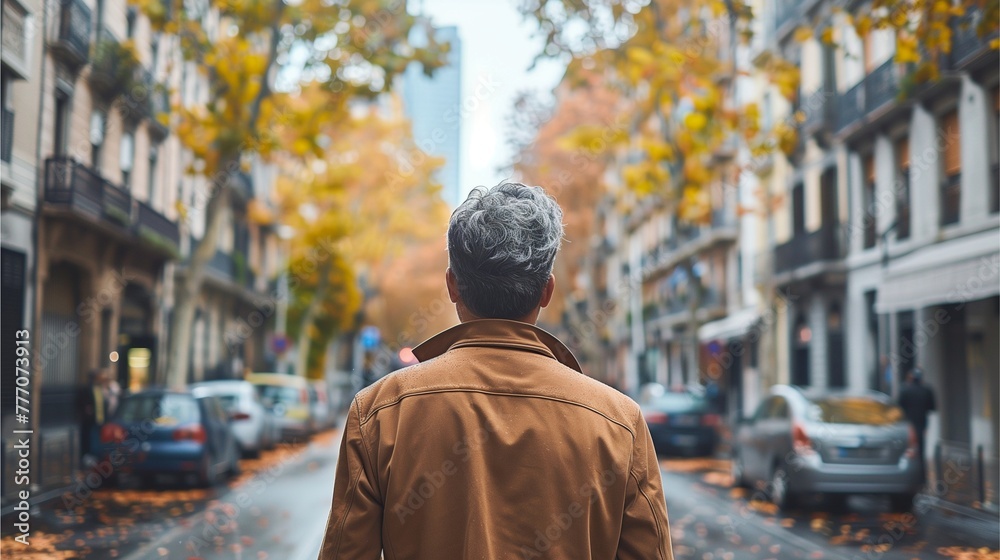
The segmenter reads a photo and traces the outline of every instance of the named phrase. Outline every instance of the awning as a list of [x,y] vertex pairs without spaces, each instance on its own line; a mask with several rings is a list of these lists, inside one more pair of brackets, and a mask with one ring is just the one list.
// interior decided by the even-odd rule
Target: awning
[[757,321],[760,317],[760,313],[755,308],[746,308],[722,318],[705,324],[700,327],[698,331],[699,340],[705,342],[712,340],[726,340],[744,335]]
[[933,305],[974,301],[1000,294],[1000,239],[995,229],[981,234],[936,244],[892,261],[886,270],[885,277],[878,289],[876,307],[877,313],[886,313],[924,308]]

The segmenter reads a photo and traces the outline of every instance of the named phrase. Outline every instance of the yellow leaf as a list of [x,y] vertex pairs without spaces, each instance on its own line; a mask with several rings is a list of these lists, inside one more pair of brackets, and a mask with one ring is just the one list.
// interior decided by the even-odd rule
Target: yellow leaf
[[684,123],[687,128],[695,132],[698,132],[704,129],[707,124],[707,119],[704,114],[696,111],[694,111],[685,116]]
[[813,37],[813,30],[806,26],[799,26],[795,31],[793,36],[795,41],[799,42],[803,42],[807,41]]
[[831,45],[834,43],[834,38],[833,29],[830,25],[822,30],[821,37],[822,44]]

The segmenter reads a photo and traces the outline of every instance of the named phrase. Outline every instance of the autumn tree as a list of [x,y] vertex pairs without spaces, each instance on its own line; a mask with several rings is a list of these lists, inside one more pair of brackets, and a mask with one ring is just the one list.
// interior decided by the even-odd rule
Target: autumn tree
[[[430,38],[426,46],[417,49],[407,41],[415,19],[407,13],[407,2],[394,0],[299,0],[292,2],[133,0],[151,21],[153,31],[177,38],[184,63],[194,67],[207,95],[207,102],[176,107],[172,125],[180,140],[196,161],[187,171],[200,178],[205,209],[205,234],[188,258],[185,275],[177,281],[169,339],[167,385],[177,387],[186,383],[196,296],[200,290],[206,265],[215,251],[235,178],[253,157],[269,158],[289,144],[280,143],[275,132],[284,125],[300,125],[298,136],[290,145],[296,154],[323,154],[318,129],[342,123],[349,115],[348,106],[352,99],[373,97],[388,90],[394,78],[412,62],[418,62],[429,72],[442,63],[443,47]],[[303,86],[312,87],[314,104],[307,107],[288,107]],[[285,91],[275,91],[274,84],[278,69],[300,60],[298,68],[284,68],[283,77],[289,83]]]
[[[957,33],[973,33],[982,39],[989,39],[993,49],[1000,48],[1000,0],[962,0],[957,2],[924,0],[874,0],[865,9],[852,14],[836,8],[834,14],[853,26],[858,37],[866,37],[874,30],[891,30],[895,36],[896,46],[894,58],[897,63],[913,65],[912,77],[914,84],[940,80],[942,58],[951,53]],[[811,38],[818,31],[818,37],[824,44],[835,45],[839,39],[829,22],[817,19],[808,26],[803,26],[796,30],[796,38],[801,41]],[[829,19],[830,13],[821,16]]]
[[[549,324],[562,322],[565,313],[568,326],[573,332],[587,332],[579,325],[588,318],[577,315],[574,303],[584,298],[584,288],[579,281],[585,262],[592,250],[591,244],[596,220],[595,211],[606,189],[604,174],[615,154],[606,143],[578,145],[573,140],[573,134],[580,130],[604,129],[613,131],[620,126],[620,94],[595,73],[582,71],[579,75],[567,76],[556,90],[555,106],[544,103],[537,96],[523,94],[517,98],[508,121],[509,138],[516,151],[512,169],[523,183],[542,186],[557,199],[564,214],[565,239],[555,263],[556,295],[541,316]],[[573,338],[575,351],[581,360],[592,358],[596,355],[596,337]]]
[[297,232],[291,243],[289,275],[292,279],[290,301],[291,334],[296,340],[297,359],[296,370],[316,376],[321,372],[326,347],[336,334],[356,328],[355,320],[364,300],[355,276],[364,273],[367,282],[377,285],[386,268],[399,256],[422,241],[442,233],[447,218],[446,209],[433,174],[442,164],[441,160],[428,156],[417,148],[412,138],[409,124],[398,111],[380,111],[374,104],[363,110],[355,109],[349,119],[319,132],[326,145],[323,155],[300,166],[294,159],[279,183],[279,196],[283,221]]

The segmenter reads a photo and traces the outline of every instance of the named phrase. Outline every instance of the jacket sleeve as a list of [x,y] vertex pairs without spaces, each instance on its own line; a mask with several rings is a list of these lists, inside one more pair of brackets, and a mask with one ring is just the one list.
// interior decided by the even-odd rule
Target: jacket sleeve
[[361,428],[357,401],[355,400],[347,417],[336,471],[333,500],[320,553],[319,560],[379,560],[382,550],[381,536],[383,508]]
[[633,423],[636,435],[633,446],[632,464],[626,486],[625,506],[616,560],[673,560],[670,532],[658,461],[646,423],[637,410],[638,421]]

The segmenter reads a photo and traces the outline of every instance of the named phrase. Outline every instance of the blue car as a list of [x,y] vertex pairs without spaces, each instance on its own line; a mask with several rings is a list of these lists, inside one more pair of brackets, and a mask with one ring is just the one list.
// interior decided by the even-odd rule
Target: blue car
[[115,473],[127,473],[137,475],[148,480],[159,474],[178,475],[190,482],[205,486],[214,485],[225,477],[237,474],[239,469],[239,447],[230,426],[230,420],[218,398],[212,395],[162,389],[151,389],[126,396],[109,422],[102,426],[100,434],[103,459],[109,462]]

